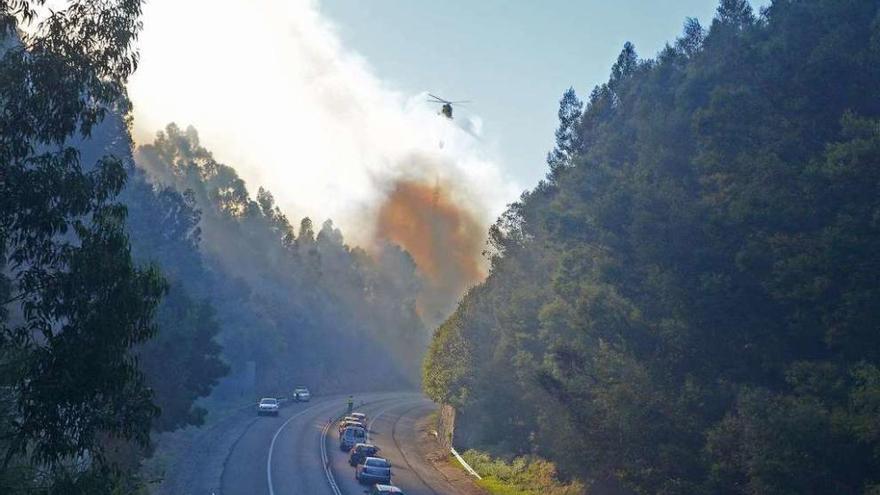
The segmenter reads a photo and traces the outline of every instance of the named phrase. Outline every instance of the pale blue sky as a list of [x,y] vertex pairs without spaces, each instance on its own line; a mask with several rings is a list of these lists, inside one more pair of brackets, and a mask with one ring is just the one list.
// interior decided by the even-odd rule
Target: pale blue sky
[[[426,90],[446,98],[473,100],[466,110],[482,117],[486,142],[493,143],[505,173],[523,188],[531,188],[545,173],[544,157],[553,143],[558,97],[571,85],[584,98],[596,84],[606,81],[612,64],[626,40],[634,43],[640,57],[652,57],[668,42],[680,34],[685,17],[697,17],[706,28],[711,22],[718,0],[608,0],[554,1],[448,0],[438,2],[388,0],[320,0],[320,11],[335,23],[345,46],[364,55],[379,77],[396,90],[411,94]],[[752,1],[755,8],[768,2]]]

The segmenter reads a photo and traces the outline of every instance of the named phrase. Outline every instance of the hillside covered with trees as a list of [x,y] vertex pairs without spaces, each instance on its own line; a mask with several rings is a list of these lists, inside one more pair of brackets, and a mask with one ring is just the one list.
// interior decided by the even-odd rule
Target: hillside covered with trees
[[[411,256],[395,244],[382,244],[370,253],[361,248],[346,245],[342,232],[328,219],[318,227],[304,217],[296,229],[276,205],[270,192],[260,187],[253,198],[233,168],[216,161],[210,152],[200,145],[196,130],[171,124],[151,143],[136,150],[137,173],[167,196],[177,198],[167,205],[168,216],[178,218],[171,225],[198,234],[199,249],[189,262],[178,253],[150,249],[162,266],[168,266],[189,290],[212,303],[221,329],[217,340],[230,351],[223,354],[234,375],[243,375],[252,366],[251,388],[241,384],[217,392],[229,394],[252,393],[289,393],[294,384],[307,384],[320,393],[349,391],[351,378],[364,370],[357,356],[388,356],[371,364],[371,379],[359,384],[361,391],[417,386],[421,358],[430,336],[415,309],[421,281]],[[132,239],[134,243],[157,222],[133,215]],[[131,209],[141,211],[138,198],[131,195]]]
[[[142,493],[146,482],[137,471],[141,460],[152,452],[157,433],[203,424],[210,402],[246,404],[264,395],[287,395],[295,385],[306,384],[319,394],[339,391],[343,378],[350,381],[346,391],[408,388],[417,385],[420,361],[429,336],[415,308],[421,279],[409,254],[393,244],[382,245],[369,252],[346,245],[341,232],[328,220],[317,230],[306,217],[296,231],[263,188],[253,198],[233,168],[219,163],[200,145],[195,130],[170,125],[149,145],[136,150],[130,136],[131,108],[125,86],[138,61],[135,43],[140,26],[141,0],[77,1],[60,10],[45,9],[43,0],[0,1],[0,494]],[[375,361],[370,380],[353,380],[364,369],[357,357],[367,353],[393,357]]]
[[583,104],[571,89],[562,99],[556,149],[550,152],[548,177],[511,206],[491,230],[491,274],[467,294],[456,311],[436,332],[424,365],[424,386],[430,397],[457,407],[456,441],[463,446],[486,449],[498,455],[536,454],[554,461],[563,473],[595,485],[617,485],[642,494],[779,494],[880,493],[880,168],[880,2],[869,0],[777,0],[757,13],[743,0],[722,0],[710,27],[687,19],[683,35],[652,59],[639,58],[628,42],[613,67],[608,82],[595,88]]

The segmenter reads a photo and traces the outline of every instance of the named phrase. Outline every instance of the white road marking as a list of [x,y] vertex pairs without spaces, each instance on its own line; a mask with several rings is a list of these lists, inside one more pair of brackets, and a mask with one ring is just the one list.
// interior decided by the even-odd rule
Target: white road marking
[[[335,480],[330,464],[329,457],[326,446],[328,432],[333,423],[343,416],[339,416],[335,420],[331,420],[326,423],[322,429],[321,436],[321,457],[324,470],[329,486],[335,495],[343,495]],[[279,435],[290,422],[300,416],[322,405],[327,405],[327,403],[317,403],[295,414],[289,418],[276,430],[270,443],[267,462],[267,480],[269,491],[269,495],[275,495],[272,479],[272,459],[275,444]],[[368,430],[371,429],[376,420],[389,409],[413,402],[412,400],[402,400],[404,401],[387,407],[379,412],[369,423]],[[359,406],[363,406],[373,403],[388,400],[399,400],[401,399],[385,398],[360,403]]]
[[[275,495],[272,479],[272,458],[275,444],[278,437],[281,432],[292,420],[315,408],[321,404],[315,404],[295,414],[286,420],[278,429],[275,433],[271,441],[268,454],[267,467],[267,480],[270,495]],[[340,495],[337,491],[337,495]]]
[[[333,422],[331,421],[326,424],[322,431],[321,442],[321,454],[325,472],[328,482],[335,495],[342,495],[335,480],[335,478],[330,467],[329,457],[326,448],[326,437]],[[375,421],[390,408],[401,406],[401,402],[383,409],[373,417],[367,426],[366,438],[366,442],[369,442],[369,434]],[[367,404],[362,402],[360,406]]]
[[386,412],[390,408],[399,406],[401,404],[395,404],[397,405],[387,407],[382,410],[378,413],[372,418],[367,426],[366,439],[366,443],[371,443],[369,442],[370,436],[370,432],[372,431],[373,425],[378,418]]
[[337,484],[330,468],[329,458],[326,447],[327,434],[334,421],[330,421],[329,420],[322,430],[321,439],[321,457],[325,475],[333,493],[336,495],[341,495],[341,492]]

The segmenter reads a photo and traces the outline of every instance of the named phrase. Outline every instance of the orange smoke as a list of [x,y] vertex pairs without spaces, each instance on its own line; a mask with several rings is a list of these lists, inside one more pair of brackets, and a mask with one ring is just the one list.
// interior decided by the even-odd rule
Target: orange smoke
[[434,186],[410,180],[398,180],[378,211],[376,233],[377,237],[399,245],[410,253],[426,282],[418,301],[420,311],[427,324],[440,323],[453,309],[459,298],[466,289],[484,278],[485,274],[481,264],[481,255],[484,239],[483,229],[472,213],[453,202],[447,190],[439,185]]

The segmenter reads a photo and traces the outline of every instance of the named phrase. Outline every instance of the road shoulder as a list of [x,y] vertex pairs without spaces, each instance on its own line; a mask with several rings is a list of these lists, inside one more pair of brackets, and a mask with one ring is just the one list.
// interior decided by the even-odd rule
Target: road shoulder
[[475,484],[474,478],[450,460],[450,453],[440,445],[434,433],[435,428],[432,419],[433,415],[427,415],[418,419],[415,424],[418,453],[432,465],[460,495],[487,495],[487,492]]
[[255,418],[252,412],[252,405],[248,404],[214,412],[219,417],[210,419],[203,427],[190,427],[177,431],[164,433],[158,436],[158,450],[148,462],[148,475],[156,475],[161,481],[152,485],[150,492],[154,495],[169,495],[181,493],[219,493],[222,472],[228,455],[233,446],[252,424]]

